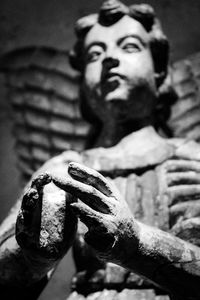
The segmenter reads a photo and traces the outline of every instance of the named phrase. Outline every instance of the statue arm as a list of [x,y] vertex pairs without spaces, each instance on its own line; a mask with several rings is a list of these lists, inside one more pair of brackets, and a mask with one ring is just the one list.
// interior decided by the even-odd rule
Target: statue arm
[[[200,293],[198,288],[198,284],[200,281],[200,248],[194,245],[176,237],[173,235],[153,227],[151,227],[134,220],[132,228],[129,234],[131,238],[118,248],[118,244],[115,251],[115,245],[113,248],[113,252],[117,252],[114,261],[126,268],[130,269],[139,274],[149,279],[156,284],[165,289],[170,294],[179,298],[181,295],[185,299],[199,299]],[[124,252],[124,247],[127,249]]]
[[85,236],[85,241],[94,248],[100,258],[106,261],[110,261],[118,264],[148,278],[153,282],[178,298],[199,299],[200,295],[198,284],[200,280],[200,248],[159,229],[145,225],[134,219],[125,201],[119,196],[117,189],[101,175],[93,170],[74,163],[69,165],[69,172],[72,178],[71,179],[57,178],[53,179],[54,183],[62,189],[75,195],[83,201],[76,203],[72,203],[71,207],[80,219],[89,229]]
[[[11,286],[14,293],[18,292],[20,297],[26,291],[34,294],[36,291],[41,292],[47,281],[47,273],[54,268],[67,251],[71,245],[76,231],[77,218],[71,213],[66,205],[66,193],[62,191],[49,182],[52,181],[47,174],[41,177],[39,174],[46,171],[50,171],[64,175],[67,173],[67,164],[72,156],[77,161],[79,156],[74,152],[66,152],[61,155],[52,159],[42,166],[33,176],[33,178],[24,190],[23,195],[11,210],[8,216],[3,222],[0,227],[0,290],[7,290],[6,293],[10,291]],[[67,226],[69,221],[71,226]]]
[[42,268],[38,264],[38,270],[32,269],[29,263],[25,257],[23,251],[17,242],[15,236],[16,222],[17,216],[19,212],[21,204],[21,199],[18,199],[16,203],[0,226],[0,285],[7,286],[16,286],[20,287],[21,286],[25,287],[38,281],[45,277],[47,272],[46,269],[42,272]]
[[0,293],[2,298],[9,299],[13,298],[20,299],[29,299],[33,300],[37,299],[39,295],[45,286],[47,282],[47,273],[48,269],[47,266],[43,266],[38,264],[37,268],[33,268],[24,255],[22,248],[17,244],[15,236],[16,219],[21,205],[21,198],[16,203],[16,204],[11,210],[8,216],[3,222],[0,227]]

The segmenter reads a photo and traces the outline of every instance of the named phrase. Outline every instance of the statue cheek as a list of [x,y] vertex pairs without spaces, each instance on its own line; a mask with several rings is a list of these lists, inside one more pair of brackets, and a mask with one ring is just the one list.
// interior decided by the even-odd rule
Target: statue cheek
[[100,63],[94,63],[92,64],[88,64],[85,69],[83,81],[84,81],[84,85],[88,87],[89,88],[94,86],[99,83],[100,83],[101,78],[101,74],[102,70]]

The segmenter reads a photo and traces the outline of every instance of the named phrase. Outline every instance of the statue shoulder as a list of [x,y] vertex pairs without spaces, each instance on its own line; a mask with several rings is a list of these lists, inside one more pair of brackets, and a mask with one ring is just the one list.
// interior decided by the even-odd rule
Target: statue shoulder
[[175,149],[175,156],[180,159],[195,160],[199,161],[200,159],[200,144],[193,140],[184,139],[172,138],[174,139],[169,139],[168,142],[173,145],[174,145]]
[[83,161],[86,165],[99,171],[110,173],[116,172],[119,174],[132,170],[136,170],[140,169],[151,168],[162,163],[173,156],[174,154],[175,147],[172,143],[168,143],[168,140],[158,135],[153,128],[147,127],[132,133],[123,138],[119,143],[112,147],[108,148],[99,148],[88,150],[83,152]]

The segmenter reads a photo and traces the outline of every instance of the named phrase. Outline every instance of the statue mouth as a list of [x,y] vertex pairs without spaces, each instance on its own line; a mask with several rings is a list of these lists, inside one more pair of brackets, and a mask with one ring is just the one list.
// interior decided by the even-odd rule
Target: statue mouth
[[123,82],[126,78],[125,76],[117,72],[109,71],[102,74],[101,83],[101,87],[103,95],[107,95],[108,93],[112,92],[118,88],[123,84]]
[[114,81],[120,81],[125,79],[125,75],[124,77],[122,74],[115,72],[106,72],[102,77],[102,82],[103,84],[110,83]]

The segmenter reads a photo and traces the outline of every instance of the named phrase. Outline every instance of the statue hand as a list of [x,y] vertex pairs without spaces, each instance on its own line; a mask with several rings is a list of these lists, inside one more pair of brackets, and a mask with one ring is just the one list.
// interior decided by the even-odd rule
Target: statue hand
[[33,260],[34,262],[41,261],[45,262],[45,260],[54,262],[61,258],[72,244],[76,231],[77,223],[77,219],[67,202],[73,201],[71,195],[67,194],[53,184],[51,176],[47,172],[36,177],[32,182],[31,186],[23,196],[21,208],[17,218],[16,229],[16,238],[18,243],[29,260]]
[[125,254],[123,253],[127,250],[125,240],[129,240],[131,235],[131,243],[134,239],[133,233],[134,231],[134,220],[127,204],[121,197],[118,191],[114,185],[99,173],[97,171],[76,163],[70,163],[69,166],[68,171],[72,178],[53,178],[53,182],[60,188],[70,193],[81,200],[75,203],[70,204],[73,210],[83,223],[88,227],[88,231],[85,235],[86,242],[94,248],[99,256],[104,259],[114,261],[120,260]]

